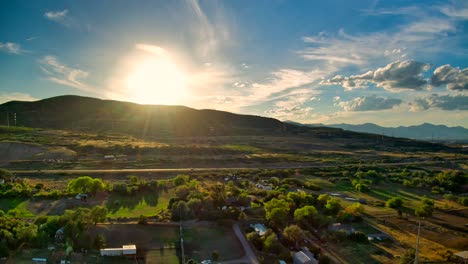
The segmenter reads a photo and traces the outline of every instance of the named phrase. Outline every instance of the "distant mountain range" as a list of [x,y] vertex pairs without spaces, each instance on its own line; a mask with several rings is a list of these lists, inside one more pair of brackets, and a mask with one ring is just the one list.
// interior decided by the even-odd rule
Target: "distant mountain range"
[[[310,127],[325,126],[335,128],[340,128],[345,130],[366,133],[378,134],[387,136],[407,138],[430,141],[457,141],[468,142],[468,129],[460,126],[452,127],[448,127],[444,125],[435,125],[427,123],[424,123],[420,125],[410,126],[388,127],[384,127],[371,123],[367,123],[356,125],[348,124],[333,124],[329,125],[319,124],[301,124]],[[299,123],[288,121],[287,122],[299,125]]]

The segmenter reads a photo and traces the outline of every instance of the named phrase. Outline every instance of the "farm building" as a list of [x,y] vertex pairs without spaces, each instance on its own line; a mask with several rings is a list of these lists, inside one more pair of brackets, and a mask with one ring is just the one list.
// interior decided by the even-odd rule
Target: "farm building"
[[122,248],[109,248],[101,249],[100,252],[101,256],[132,256],[136,255],[136,246],[134,245],[123,245]]
[[318,264],[319,262],[315,259],[314,254],[310,252],[307,248],[303,247],[302,246],[301,251],[295,253],[294,256],[294,264]]

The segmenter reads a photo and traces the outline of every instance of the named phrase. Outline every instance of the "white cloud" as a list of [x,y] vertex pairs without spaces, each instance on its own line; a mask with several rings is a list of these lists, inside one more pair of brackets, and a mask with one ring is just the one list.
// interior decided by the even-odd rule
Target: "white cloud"
[[446,95],[440,95],[434,94],[429,96],[415,99],[414,101],[409,103],[411,110],[416,112],[423,110],[427,110],[431,108],[438,108],[442,110],[452,111],[455,110],[468,110],[468,96],[464,95],[458,95],[454,96]]
[[321,81],[320,84],[327,85],[342,85],[345,89],[350,90],[357,88],[365,88],[372,84],[390,91],[411,90],[421,90],[426,88],[428,81],[423,77],[423,73],[429,70],[430,64],[413,61],[399,61],[388,64],[384,67],[378,68],[374,71],[369,71],[359,75],[352,75],[348,77],[344,76],[338,75],[330,79]]
[[79,20],[75,18],[69,14],[69,10],[65,9],[64,10],[58,11],[49,11],[45,13],[44,14],[44,18],[62,25],[68,28],[71,28],[76,29],[82,31],[90,31],[90,27],[92,27],[88,24],[83,24],[83,20]]
[[52,21],[58,22],[61,23],[65,22],[68,12],[68,11],[69,10],[65,9],[61,11],[49,11],[45,13],[44,12],[44,17]]
[[32,101],[37,100],[37,99],[28,94],[22,93],[12,92],[14,93],[8,93],[2,92],[4,93],[0,93],[0,104],[11,101]]
[[441,13],[442,13],[447,16],[454,19],[467,20],[468,18],[468,2],[464,1],[460,1],[459,3],[455,3],[455,6],[442,6],[439,8]]
[[448,64],[439,67],[435,69],[433,74],[431,78],[431,84],[436,87],[439,87],[446,84],[448,90],[468,90],[468,68],[461,70],[457,67],[453,67]]
[[353,100],[347,101],[342,101],[337,104],[341,107],[346,111],[377,111],[391,109],[396,106],[402,103],[402,99],[390,98],[379,97],[375,96],[366,96],[354,98]]
[[4,51],[8,53],[15,54],[20,54],[25,52],[21,47],[20,45],[16,43],[8,42],[4,43],[0,42],[0,50]]
[[59,84],[75,88],[80,90],[95,93],[99,92],[96,89],[85,83],[84,79],[88,77],[89,73],[80,69],[70,67],[60,62],[56,57],[52,56],[45,56],[38,61],[42,70],[47,76],[48,80]]

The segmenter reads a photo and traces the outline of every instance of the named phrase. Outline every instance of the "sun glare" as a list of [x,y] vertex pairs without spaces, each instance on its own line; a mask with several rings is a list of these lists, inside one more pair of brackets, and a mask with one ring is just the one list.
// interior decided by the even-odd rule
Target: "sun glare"
[[179,104],[185,93],[186,76],[183,72],[169,56],[159,55],[149,55],[148,57],[142,58],[135,62],[127,78],[126,82],[129,93],[134,101],[144,104]]

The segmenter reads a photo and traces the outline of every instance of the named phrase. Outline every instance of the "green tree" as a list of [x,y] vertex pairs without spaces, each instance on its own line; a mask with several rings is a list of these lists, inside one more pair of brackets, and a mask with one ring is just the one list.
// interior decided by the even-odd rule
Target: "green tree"
[[105,237],[101,234],[97,234],[94,240],[94,245],[95,249],[99,250],[100,249],[105,248],[106,244],[106,242]]
[[345,208],[345,211],[350,214],[354,216],[358,216],[364,213],[364,207],[359,203],[353,203]]
[[433,213],[434,209],[434,201],[424,197],[421,201],[421,203],[419,207],[415,209],[415,215],[422,218],[429,217],[431,217]]
[[274,198],[268,202],[264,203],[264,207],[266,214],[266,219],[276,226],[283,226],[287,223],[289,211],[289,204],[286,200]]
[[3,179],[6,183],[11,182],[14,176],[10,171],[4,169],[0,169],[0,179]]
[[100,178],[92,178],[88,176],[82,176],[72,180],[68,183],[67,190],[68,192],[75,193],[89,193],[94,194],[99,191],[103,191],[105,189],[105,185]]
[[294,210],[294,218],[296,222],[303,223],[307,223],[313,221],[313,220],[317,214],[318,213],[316,208],[314,206],[310,205]]
[[336,214],[340,209],[341,205],[339,199],[333,197],[329,199],[328,199],[326,204],[325,207],[327,213],[330,214]]
[[290,225],[283,230],[283,235],[286,240],[292,245],[296,243],[296,241],[300,241],[304,239],[305,237],[305,231],[298,226],[296,225]]
[[138,180],[139,181],[137,176],[131,175],[127,176],[128,179],[130,184],[133,185],[134,185],[138,184]]
[[397,209],[402,207],[404,202],[403,201],[400,197],[394,197],[390,199],[386,202],[386,207]]
[[96,206],[91,209],[90,216],[95,226],[98,222],[104,222],[106,219],[107,213],[108,211],[106,207],[102,206]]
[[190,177],[187,175],[177,175],[173,180],[174,187],[175,186],[180,186],[185,184],[189,181]]
[[275,233],[272,233],[267,236],[266,237],[264,243],[264,249],[269,252],[274,253],[279,253],[281,246],[277,237]]

